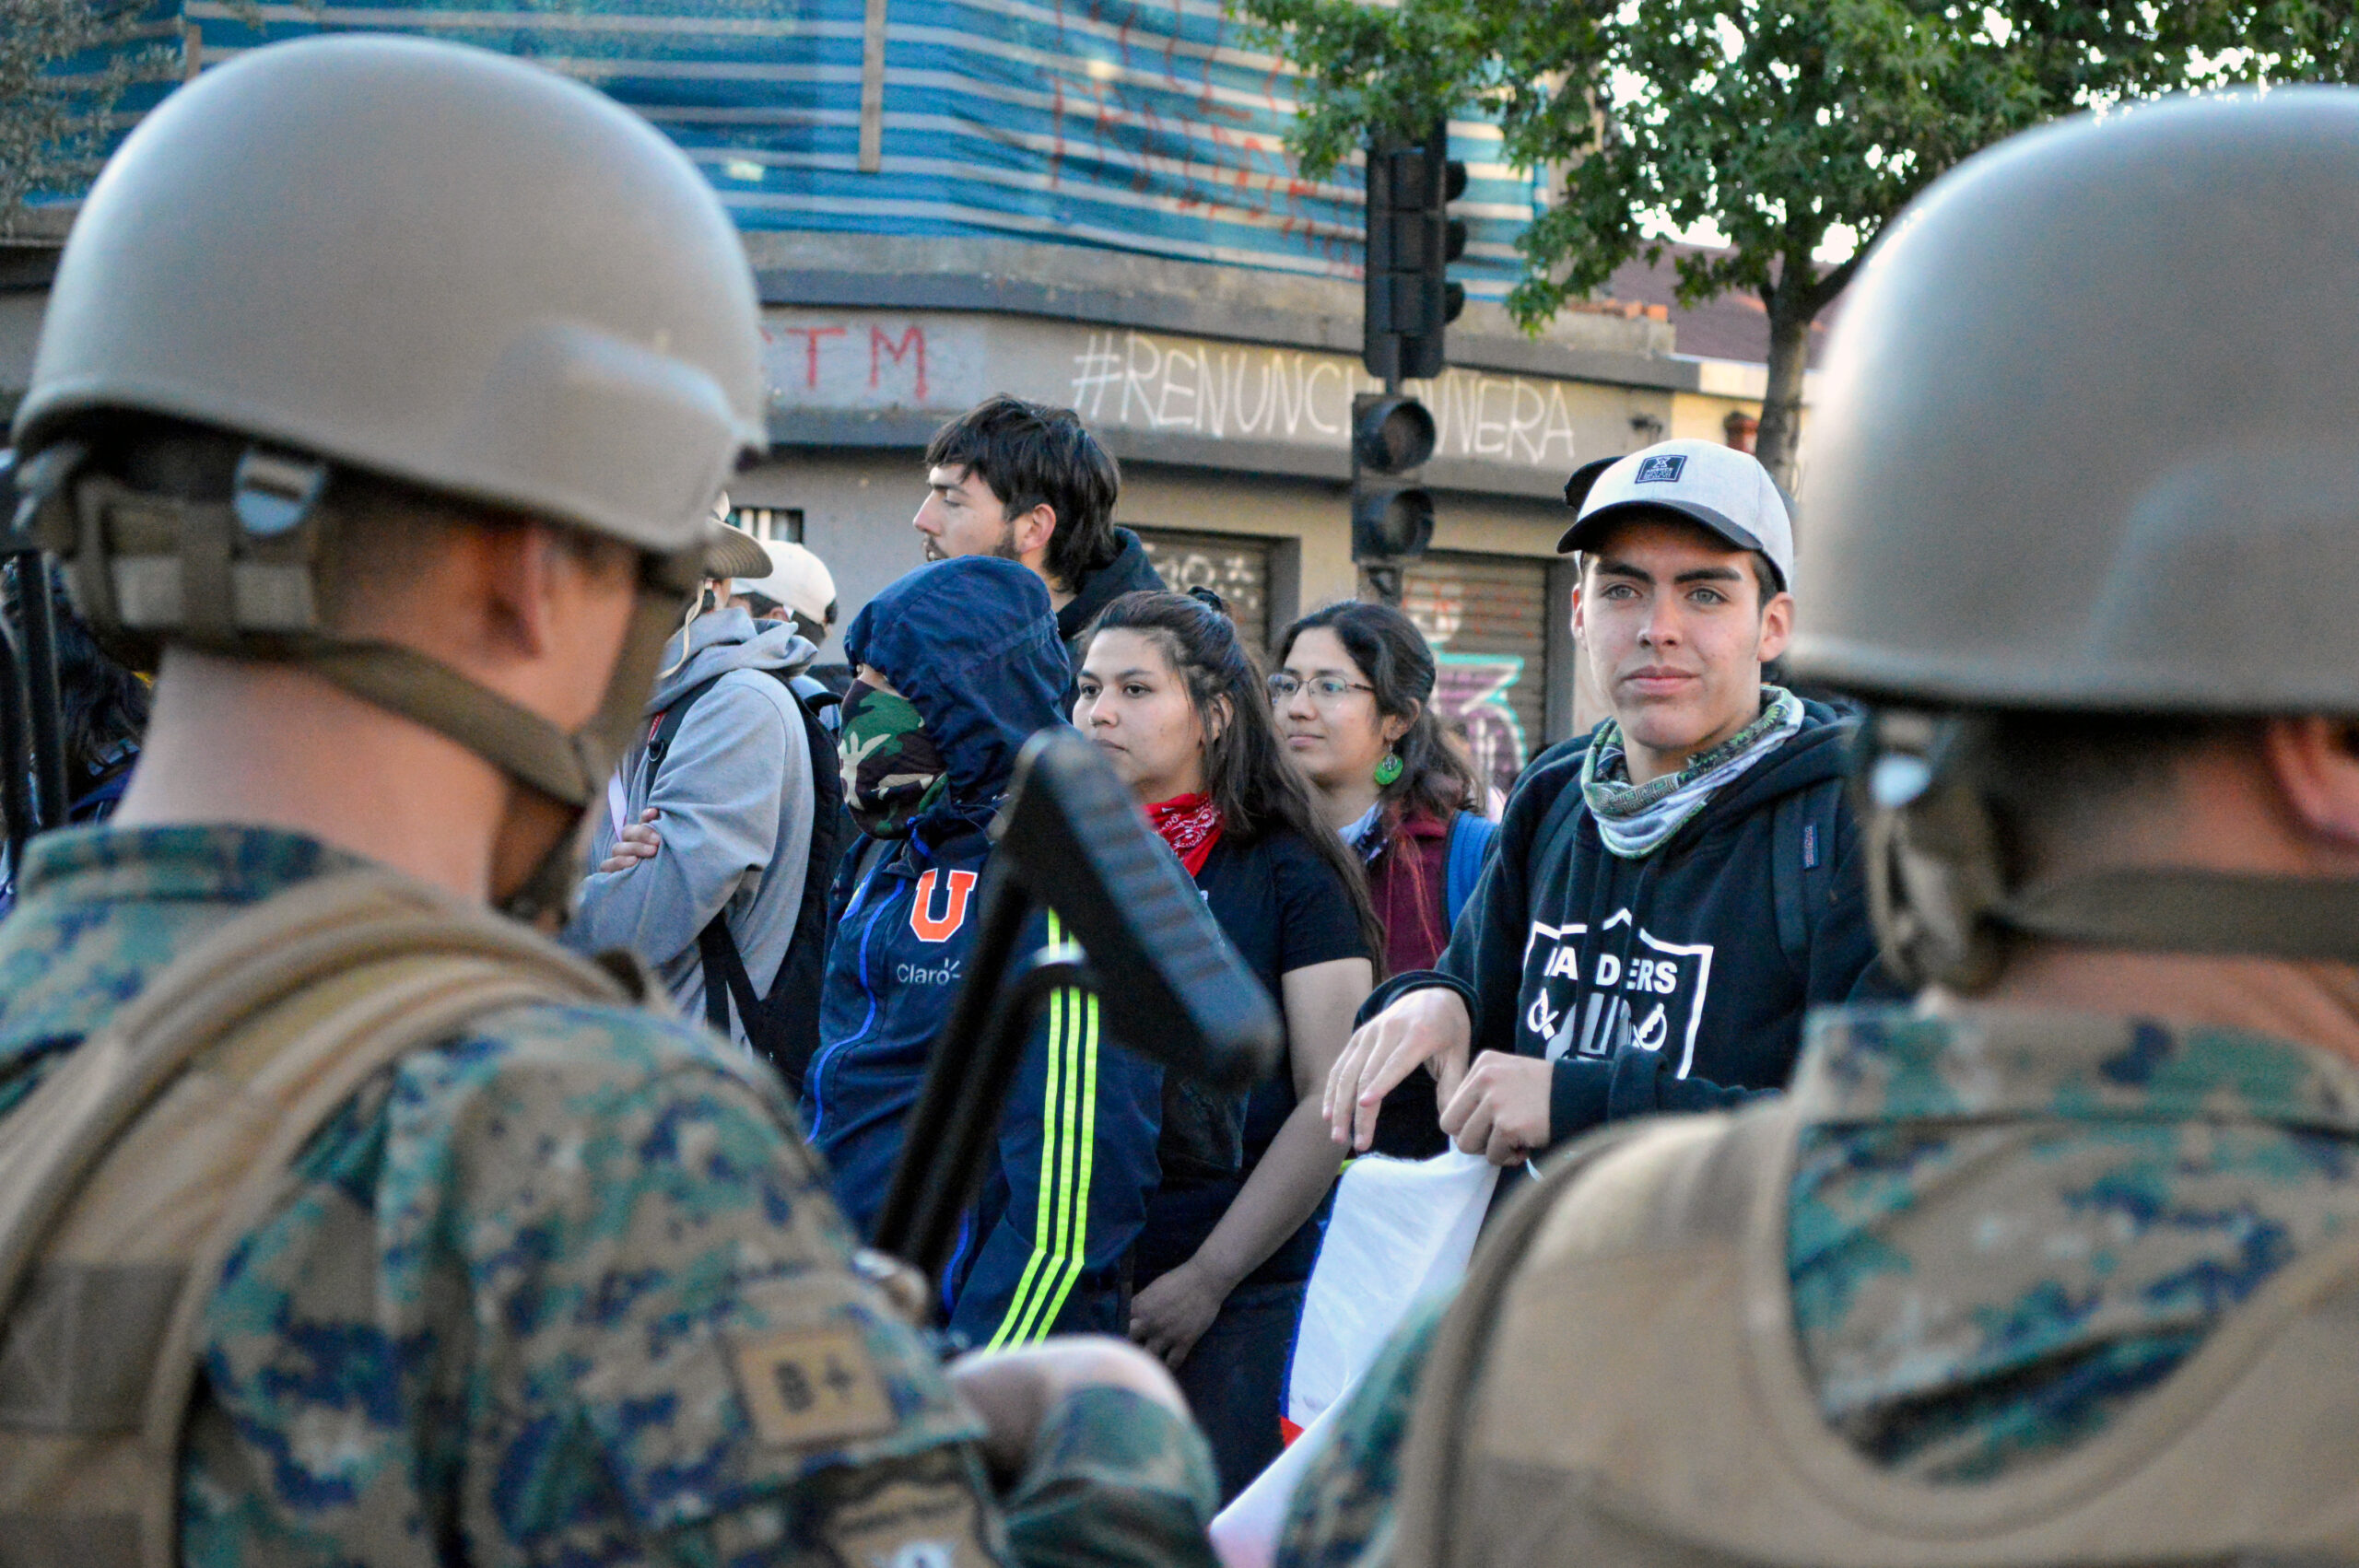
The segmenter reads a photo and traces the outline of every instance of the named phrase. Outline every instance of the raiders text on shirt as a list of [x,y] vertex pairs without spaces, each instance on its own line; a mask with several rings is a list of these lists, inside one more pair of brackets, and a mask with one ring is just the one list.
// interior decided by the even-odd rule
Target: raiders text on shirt
[[1583,1056],[1607,1056],[1624,1045],[1658,1052],[1669,1047],[1681,1053],[1675,1074],[1684,1078],[1690,1070],[1710,982],[1713,944],[1668,942],[1637,925],[1626,906],[1602,923],[1593,940],[1585,922],[1557,927],[1532,920],[1525,950],[1522,995],[1529,999],[1520,1024],[1544,1048],[1536,1052],[1553,1062],[1571,1051]]

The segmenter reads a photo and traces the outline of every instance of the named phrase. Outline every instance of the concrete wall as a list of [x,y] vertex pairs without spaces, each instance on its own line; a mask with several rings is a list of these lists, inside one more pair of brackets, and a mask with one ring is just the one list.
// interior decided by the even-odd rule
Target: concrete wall
[[[1336,480],[1242,474],[1133,461],[1124,464],[1124,485],[1116,518],[1124,525],[1248,535],[1292,544],[1273,566],[1273,623],[1356,591],[1356,573],[1349,555],[1346,487]],[[907,449],[793,450],[737,477],[731,486],[732,501],[741,507],[794,508],[804,511],[804,542],[827,563],[836,580],[844,623],[881,589],[924,559],[910,520],[924,497],[924,474],[918,451]],[[1561,502],[1445,491],[1438,494],[1435,550],[1551,557],[1565,520]],[[832,639],[823,657],[841,658],[839,642]]]

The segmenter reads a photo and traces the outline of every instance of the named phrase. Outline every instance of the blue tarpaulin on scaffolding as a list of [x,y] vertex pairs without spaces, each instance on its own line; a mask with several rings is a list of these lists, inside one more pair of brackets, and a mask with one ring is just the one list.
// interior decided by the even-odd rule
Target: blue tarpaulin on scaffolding
[[[190,0],[156,12],[194,24],[207,66],[264,41],[323,31],[393,30],[452,39],[533,60],[595,85],[662,125],[701,166],[744,229],[1014,238],[1350,278],[1360,269],[1361,198],[1356,167],[1318,183],[1303,179],[1284,146],[1294,82],[1278,58],[1255,49],[1218,1],[886,0],[879,170],[859,170],[866,0],[804,0],[785,7],[745,0],[680,0],[553,6],[244,6]],[[1469,219],[1472,245],[1456,273],[1476,297],[1498,298],[1519,270],[1511,244],[1532,213],[1533,182],[1499,165],[1496,131],[1479,123],[1452,125],[1452,152],[1470,165],[1470,190],[1453,211]]]

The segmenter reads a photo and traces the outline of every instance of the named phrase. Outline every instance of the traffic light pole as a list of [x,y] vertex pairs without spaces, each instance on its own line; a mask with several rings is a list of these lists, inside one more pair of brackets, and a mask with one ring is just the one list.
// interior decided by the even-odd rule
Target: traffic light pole
[[1396,606],[1402,602],[1406,567],[1425,552],[1431,535],[1435,508],[1416,472],[1434,451],[1437,435],[1430,413],[1402,391],[1406,380],[1438,377],[1444,366],[1444,327],[1462,308],[1463,289],[1447,280],[1446,266],[1465,249],[1465,225],[1448,216],[1446,205],[1464,191],[1465,167],[1447,158],[1447,124],[1437,121],[1422,140],[1405,144],[1376,141],[1367,152],[1363,364],[1385,392],[1355,396],[1352,428],[1352,551],[1360,570],[1362,594]]
[[[1405,566],[1398,560],[1358,560],[1358,597],[1398,608],[1403,603]],[[1384,397],[1387,402],[1399,398],[1402,383],[1397,370],[1384,378]],[[1358,488],[1358,460],[1355,453],[1355,491]]]

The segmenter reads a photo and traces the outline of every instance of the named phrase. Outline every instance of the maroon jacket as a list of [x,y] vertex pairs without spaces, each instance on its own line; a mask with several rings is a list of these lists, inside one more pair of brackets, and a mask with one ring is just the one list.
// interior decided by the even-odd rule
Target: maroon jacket
[[[1385,974],[1391,975],[1433,968],[1451,935],[1446,910],[1449,821],[1417,813],[1403,820],[1367,868],[1367,885],[1374,911],[1385,933]],[[1449,1142],[1439,1129],[1435,1081],[1423,1071],[1414,1072],[1385,1097],[1373,1151],[1406,1158],[1425,1158],[1442,1152]]]

